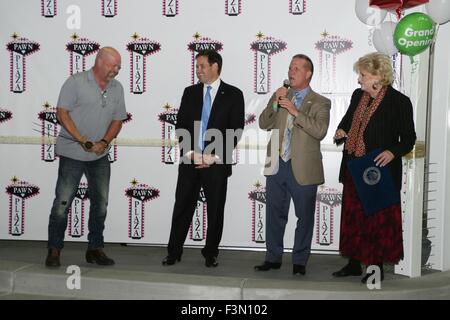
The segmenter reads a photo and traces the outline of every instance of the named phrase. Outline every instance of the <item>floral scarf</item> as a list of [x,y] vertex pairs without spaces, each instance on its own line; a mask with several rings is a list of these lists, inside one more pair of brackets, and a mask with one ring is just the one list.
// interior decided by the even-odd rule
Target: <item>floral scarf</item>
[[373,100],[369,106],[370,97],[369,93],[365,92],[361,98],[359,103],[356,109],[352,122],[351,127],[348,133],[348,137],[345,146],[345,150],[350,154],[354,154],[357,158],[365,155],[364,133],[370,119],[380,104],[384,97],[387,90],[388,86],[384,86]]

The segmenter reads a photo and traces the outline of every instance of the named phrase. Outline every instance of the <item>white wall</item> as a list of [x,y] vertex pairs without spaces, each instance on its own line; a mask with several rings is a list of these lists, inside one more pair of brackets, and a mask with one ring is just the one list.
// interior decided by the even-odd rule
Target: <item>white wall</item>
[[430,185],[430,189],[435,190],[430,194],[430,198],[434,200],[431,205],[435,210],[431,211],[430,217],[435,219],[429,221],[430,227],[430,235],[433,246],[429,263],[433,269],[444,270],[450,269],[450,171],[449,169],[450,157],[450,45],[448,39],[450,39],[450,22],[439,27],[435,49],[433,77],[432,114],[431,140],[430,151],[430,172],[430,180],[433,181]]
[[[246,113],[258,116],[267,102],[271,93],[286,78],[289,61],[295,53],[305,53],[311,57],[316,67],[312,88],[332,99],[330,130],[324,141],[324,158],[326,181],[323,189],[339,193],[342,187],[337,181],[341,153],[331,144],[333,132],[346,110],[351,93],[358,87],[352,64],[363,54],[374,51],[370,39],[371,30],[355,16],[353,1],[315,0],[306,1],[306,11],[301,15],[292,15],[289,11],[289,0],[241,0],[242,14],[234,17],[225,14],[225,0],[179,0],[179,14],[173,18],[162,15],[162,0],[118,0],[118,15],[112,19],[101,16],[101,0],[91,1],[81,0],[57,1],[58,13],[53,19],[41,17],[41,1],[18,0],[13,2],[1,1],[0,42],[4,47],[14,33],[40,43],[40,51],[26,57],[27,89],[22,93],[10,93],[10,53],[4,49],[0,50],[0,62],[3,71],[0,75],[0,109],[13,111],[13,118],[0,124],[0,150],[2,157],[0,172],[0,187],[7,188],[13,176],[38,186],[41,193],[25,201],[25,233],[14,237],[8,233],[9,197],[5,192],[0,193],[0,239],[46,240],[48,219],[56,180],[57,162],[45,162],[41,160],[40,134],[35,132],[38,113],[44,110],[42,106],[47,100],[54,107],[62,84],[69,74],[69,53],[64,49],[73,33],[97,42],[102,46],[109,45],[116,47],[122,55],[122,70],[118,77],[125,87],[127,110],[133,115],[133,120],[125,124],[120,135],[117,161],[113,164],[109,212],[105,232],[106,242],[125,242],[163,245],[167,243],[173,204],[177,170],[175,165],[161,163],[161,149],[157,143],[161,138],[161,124],[157,119],[166,103],[175,108],[179,105],[183,88],[191,84],[192,54],[186,49],[196,33],[222,43],[224,63],[222,79],[242,89],[246,100]],[[229,184],[223,240],[223,246],[257,249],[264,248],[264,244],[252,242],[252,202],[247,198],[257,180],[265,186],[265,180],[260,171],[261,165],[246,162],[236,165]],[[448,85],[449,81],[448,44],[449,26],[442,26],[439,36],[441,47],[437,47],[436,65],[445,66],[435,71],[435,92],[438,105],[446,105],[445,114],[436,114],[436,122],[441,123],[441,130],[433,135],[446,138],[447,149],[437,146],[438,152],[445,152],[436,161],[445,166],[450,151],[448,147]],[[287,43],[287,49],[271,57],[270,82],[271,88],[268,94],[254,93],[255,54],[249,49],[259,32]],[[125,49],[135,32],[141,36],[161,44],[161,50],[146,58],[146,92],[141,94],[130,93],[130,53]],[[141,183],[159,190],[159,197],[144,204],[145,216],[145,236],[141,239],[129,239],[128,234],[129,204],[125,192],[134,177]],[[331,54],[328,61],[315,47],[325,31],[331,36],[351,41],[351,48],[336,55]],[[314,240],[314,249],[337,253],[339,234],[340,205],[334,209],[333,223],[326,226],[333,230],[334,238],[332,245],[322,246]],[[73,30],[67,28],[67,22],[72,15],[65,12],[69,5],[77,5],[81,10],[81,29]],[[292,209],[284,243],[291,249],[295,218]],[[449,218],[445,229],[440,229],[441,235],[445,235],[447,247],[441,247],[441,252],[449,251]],[[248,141],[252,147],[265,148],[265,137],[260,139],[253,138]],[[261,133],[254,121],[245,128],[256,136]],[[442,169],[446,177],[439,192],[449,185],[449,172]],[[450,210],[442,195],[440,199],[443,212]],[[93,55],[86,58],[86,68],[90,67],[95,59]],[[72,241],[86,241],[87,230],[82,238],[66,238]],[[204,243],[187,240],[187,244],[200,245]],[[88,213],[89,200],[84,207]],[[448,255],[446,265],[450,265]]]

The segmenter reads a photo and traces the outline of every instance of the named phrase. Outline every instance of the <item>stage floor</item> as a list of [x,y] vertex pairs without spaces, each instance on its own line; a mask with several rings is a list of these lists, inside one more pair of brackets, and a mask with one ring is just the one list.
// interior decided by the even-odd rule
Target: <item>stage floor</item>
[[[0,299],[147,299],[170,300],[247,300],[358,299],[450,299],[450,272],[424,272],[423,277],[411,278],[393,274],[393,266],[385,266],[385,279],[381,284],[381,288],[371,290],[360,282],[361,277],[353,277],[336,279],[330,274],[345,265],[346,260],[340,256],[312,254],[308,264],[305,276],[292,276],[291,254],[286,254],[281,269],[264,272],[255,272],[253,267],[264,261],[264,252],[256,252],[232,250],[221,250],[218,268],[206,268],[199,249],[185,249],[181,262],[169,267],[162,266],[161,261],[166,255],[166,248],[155,247],[113,244],[106,244],[105,251],[117,263],[112,267],[104,267],[86,263],[84,258],[86,243],[66,242],[61,258],[62,267],[55,269],[49,269],[44,266],[47,251],[45,242],[38,241],[0,240]],[[69,266],[79,266],[81,273],[80,288],[69,289],[77,284],[72,272],[66,273]]]

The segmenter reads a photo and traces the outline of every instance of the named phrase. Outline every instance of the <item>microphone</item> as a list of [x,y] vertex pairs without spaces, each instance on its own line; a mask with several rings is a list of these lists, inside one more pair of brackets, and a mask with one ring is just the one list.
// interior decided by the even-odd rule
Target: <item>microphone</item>
[[[281,107],[278,103],[278,101],[274,101],[273,105],[272,107],[274,112],[277,112],[280,107]],[[287,79],[286,78],[283,82],[283,87],[287,89],[291,88],[290,87],[290,81]]]

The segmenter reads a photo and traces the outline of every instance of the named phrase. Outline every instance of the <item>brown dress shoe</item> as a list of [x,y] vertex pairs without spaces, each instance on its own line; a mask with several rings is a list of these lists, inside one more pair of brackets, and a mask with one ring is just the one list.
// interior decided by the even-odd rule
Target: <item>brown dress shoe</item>
[[86,261],[89,263],[95,263],[99,265],[113,265],[115,264],[114,260],[111,259],[106,256],[102,249],[95,249],[93,250],[87,250],[86,253]]
[[60,251],[59,249],[49,248],[48,250],[48,254],[46,259],[45,264],[47,267],[60,267]]

